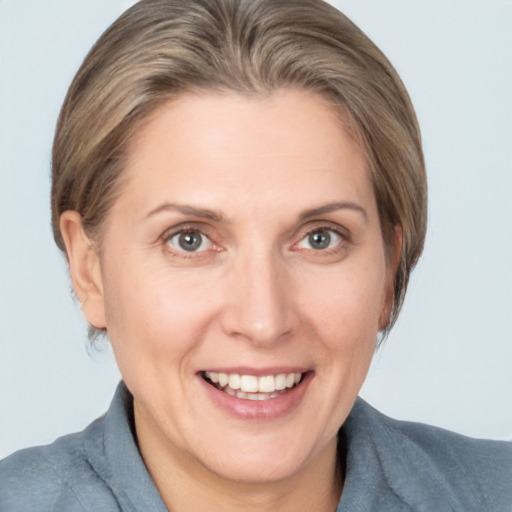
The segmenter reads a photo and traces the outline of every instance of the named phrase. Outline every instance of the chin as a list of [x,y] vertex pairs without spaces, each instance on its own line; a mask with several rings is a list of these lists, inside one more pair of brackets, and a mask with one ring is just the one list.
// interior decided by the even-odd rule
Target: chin
[[305,463],[297,458],[283,460],[274,453],[271,457],[265,452],[263,456],[254,457],[254,453],[251,457],[237,457],[236,461],[231,459],[225,461],[220,458],[215,459],[211,466],[206,462],[205,465],[208,470],[224,480],[250,485],[267,484],[284,480],[298,473]]
[[198,460],[206,469],[224,480],[247,484],[267,484],[285,480],[317,464],[322,460],[334,461],[337,443],[337,435],[329,440],[326,436],[322,439],[309,440],[296,431],[300,429],[295,426],[294,430],[299,434],[294,436],[293,431],[288,433],[281,431],[265,435],[241,436],[237,439],[230,438],[231,442],[210,443],[218,448],[208,453],[207,457]]

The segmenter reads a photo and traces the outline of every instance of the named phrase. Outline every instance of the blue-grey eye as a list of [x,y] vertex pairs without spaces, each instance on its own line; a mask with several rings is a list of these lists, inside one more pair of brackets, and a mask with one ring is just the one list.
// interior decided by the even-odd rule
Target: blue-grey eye
[[174,249],[179,251],[192,252],[197,252],[207,250],[211,245],[211,241],[204,235],[198,231],[188,231],[186,232],[180,232],[170,237],[168,243]]
[[332,230],[326,229],[317,229],[307,234],[307,236],[302,239],[299,245],[302,248],[317,250],[323,250],[328,249],[334,247],[340,243],[341,238],[339,234]]

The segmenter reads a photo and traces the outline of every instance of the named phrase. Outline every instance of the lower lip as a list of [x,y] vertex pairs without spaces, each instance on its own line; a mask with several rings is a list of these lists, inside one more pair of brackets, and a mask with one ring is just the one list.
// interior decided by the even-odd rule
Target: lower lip
[[290,413],[298,407],[313,376],[313,372],[308,372],[302,379],[300,383],[289,391],[284,394],[277,397],[265,400],[255,400],[243,399],[230,395],[225,392],[218,389],[203,379],[201,375],[198,376],[210,398],[217,406],[226,411],[231,415],[242,419],[259,420],[273,420],[284,416]]

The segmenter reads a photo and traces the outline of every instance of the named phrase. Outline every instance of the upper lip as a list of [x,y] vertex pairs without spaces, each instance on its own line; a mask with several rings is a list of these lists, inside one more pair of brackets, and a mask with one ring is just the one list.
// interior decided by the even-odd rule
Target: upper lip
[[309,371],[311,369],[300,366],[278,366],[262,368],[244,367],[209,367],[202,370],[198,373],[203,374],[209,372],[245,375],[250,375],[259,377],[262,376],[295,373],[304,373]]

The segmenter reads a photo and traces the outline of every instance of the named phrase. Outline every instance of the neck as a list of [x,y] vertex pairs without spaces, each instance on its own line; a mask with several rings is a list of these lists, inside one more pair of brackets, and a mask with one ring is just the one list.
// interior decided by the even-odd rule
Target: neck
[[175,447],[168,440],[147,428],[135,406],[135,422],[140,452],[148,470],[168,510],[175,512],[201,511],[216,512],[229,512],[243,510],[247,512],[288,512],[292,510],[296,512],[331,512],[335,511],[340,498],[343,480],[337,461],[337,438],[332,439],[319,454],[293,474],[281,480],[255,483],[228,480],[211,471],[197,460]]

